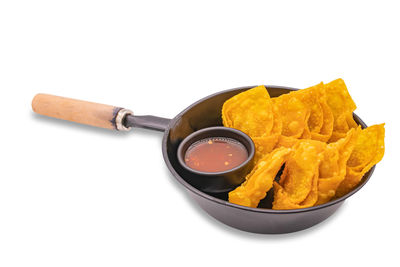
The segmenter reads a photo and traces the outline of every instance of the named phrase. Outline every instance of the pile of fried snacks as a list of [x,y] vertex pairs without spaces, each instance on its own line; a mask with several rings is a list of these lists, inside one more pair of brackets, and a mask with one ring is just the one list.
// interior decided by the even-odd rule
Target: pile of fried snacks
[[[269,191],[273,188],[274,199],[271,208],[279,210],[306,208],[326,203],[350,192],[359,184],[365,174],[382,159],[384,152],[384,139],[385,133],[384,124],[375,125],[362,129],[353,118],[353,112],[356,106],[347,89],[343,79],[338,79],[326,84],[321,83],[306,89],[295,91],[271,99],[265,86],[259,86],[240,93],[227,100],[224,104],[222,110],[222,118],[224,126],[241,130],[252,138],[256,148],[253,168],[242,184],[229,193],[229,202],[250,207],[256,207]],[[283,166],[283,171],[280,177],[276,176]]]

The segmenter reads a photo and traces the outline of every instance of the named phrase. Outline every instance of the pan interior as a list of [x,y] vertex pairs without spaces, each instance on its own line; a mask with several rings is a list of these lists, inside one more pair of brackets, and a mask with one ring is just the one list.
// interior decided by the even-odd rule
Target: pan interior
[[[209,194],[198,190],[195,186],[190,184],[190,177],[192,173],[183,168],[179,163],[177,156],[178,147],[182,140],[189,135],[194,132],[201,129],[214,126],[222,126],[221,112],[223,104],[226,100],[239,93],[254,87],[250,86],[225,91],[209,96],[195,103],[187,108],[179,114],[172,120],[168,130],[165,133],[163,144],[164,155],[167,165],[181,183],[189,189],[203,196],[208,195],[224,201],[228,201],[228,193]],[[266,86],[271,97],[276,97],[282,94],[285,94],[298,89],[276,86]],[[273,199],[272,189],[266,196],[260,203],[258,208],[271,208]],[[362,187],[373,171],[373,167],[364,177],[363,180],[353,192]],[[356,114],[353,119],[364,128],[366,125]],[[342,199],[349,197],[345,196]]]

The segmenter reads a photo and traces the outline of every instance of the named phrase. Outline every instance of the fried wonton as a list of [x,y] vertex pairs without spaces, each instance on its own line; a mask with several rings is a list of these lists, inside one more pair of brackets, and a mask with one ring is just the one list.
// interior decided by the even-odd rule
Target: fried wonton
[[253,137],[252,139],[255,145],[255,153],[254,162],[256,163],[260,159],[270,152],[275,148],[281,134],[282,128],[282,122],[277,112],[277,108],[275,107],[274,106],[273,112],[274,118],[273,123],[273,127],[270,134],[259,137]]
[[314,205],[318,198],[318,189],[319,165],[323,157],[323,153],[326,147],[326,143],[313,140],[300,140],[292,149],[292,151],[289,155],[285,165],[285,168],[281,176],[281,180],[274,185],[274,196],[273,209],[288,209],[310,207]]
[[310,115],[310,109],[304,101],[300,97],[296,92],[290,92],[292,93],[282,95],[276,98],[272,98],[272,102],[277,108],[281,118],[282,122],[282,136],[296,138],[300,138],[302,135],[307,124],[307,120]]
[[225,102],[222,109],[222,115],[223,125],[227,127],[235,128],[242,131],[251,137],[256,137],[267,136],[271,133],[274,123],[272,103],[268,92],[264,86],[258,86],[236,95]]
[[310,131],[311,137],[311,139],[316,140],[323,142],[327,142],[330,138],[332,134],[333,130],[334,119],[333,114],[328,104],[327,103],[325,89],[324,87],[320,89],[320,97],[319,99],[322,112],[323,119],[321,129],[320,127],[319,132],[315,131]]
[[[301,90],[294,92],[302,101],[304,103],[310,108],[310,114],[308,118],[306,127],[305,128],[307,133],[319,133],[323,125],[324,120],[324,116],[323,111],[321,104],[322,97],[326,96],[325,95],[323,82],[314,86]],[[304,138],[309,138],[312,136],[304,136],[304,132],[303,134]]]
[[286,148],[279,148],[274,150],[258,161],[258,162],[254,168],[249,174],[244,183],[229,193],[229,202],[237,204],[244,206],[253,207],[257,207],[259,201],[265,197],[267,192],[271,189],[274,180],[278,172],[284,163],[286,158],[290,151],[290,149]]
[[356,143],[359,134],[362,128],[358,128],[356,129],[352,129],[347,133],[346,137],[341,139],[336,142],[328,144],[326,149],[324,153],[324,157],[319,167],[318,192],[318,199],[316,205],[324,204],[333,198],[339,185],[344,179],[346,175],[346,164]]
[[277,98],[273,98],[273,102],[278,108],[282,117],[283,125],[282,137],[279,140],[279,146],[288,147],[295,144],[297,138],[319,140],[317,141],[327,142],[331,136],[333,128],[333,115],[327,103],[325,88],[323,82],[314,86],[301,90],[291,92],[286,95],[282,95]]
[[354,120],[352,114],[356,107],[355,103],[351,97],[343,80],[341,79],[337,79],[325,85],[325,89],[327,97],[327,102],[329,106],[332,111],[334,119],[333,128],[333,132],[329,142],[333,142],[341,138],[345,137],[347,132],[352,128],[357,127],[357,123]]
[[346,177],[340,184],[336,192],[336,197],[340,197],[346,194],[359,184],[365,174],[376,164],[383,158],[385,147],[384,143],[385,131],[384,124],[380,124],[378,125],[374,125],[366,128],[361,131],[358,137],[354,148],[347,162]]

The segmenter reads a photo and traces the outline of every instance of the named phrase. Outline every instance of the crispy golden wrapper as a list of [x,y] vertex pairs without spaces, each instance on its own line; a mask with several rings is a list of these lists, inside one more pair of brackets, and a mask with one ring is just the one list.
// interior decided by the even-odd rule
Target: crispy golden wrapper
[[318,172],[316,172],[312,179],[311,189],[305,200],[298,204],[293,202],[293,201],[288,194],[278,182],[274,182],[274,200],[272,209],[277,210],[298,209],[312,207],[316,202],[318,198]]
[[320,104],[323,116],[323,120],[322,125],[318,132],[311,131],[311,139],[316,140],[323,142],[327,142],[331,137],[333,131],[334,119],[333,114],[331,109],[327,103],[325,89],[321,87]]
[[340,184],[336,192],[336,197],[340,197],[346,194],[359,184],[364,175],[368,171],[383,158],[385,147],[384,143],[385,131],[384,124],[380,124],[378,125],[374,125],[362,130],[359,135],[354,148],[347,163],[346,176],[344,180]]
[[332,132],[332,134],[328,142],[335,142],[343,138],[345,138],[345,137],[347,133],[348,132],[342,132],[344,133],[338,132]]
[[252,139],[255,145],[255,153],[254,162],[257,163],[259,159],[260,159],[270,152],[275,148],[281,134],[282,128],[282,122],[280,118],[276,108],[274,107],[273,111],[274,117],[273,127],[270,134],[266,136],[267,135],[260,137],[253,137]]
[[293,148],[287,160],[284,171],[282,175],[279,184],[275,185],[273,209],[288,209],[304,207],[308,207],[314,205],[318,198],[318,180],[319,174],[318,170],[320,162],[323,157],[323,153],[326,147],[325,143],[313,140],[300,140]]
[[270,134],[274,124],[273,111],[272,103],[268,92],[264,86],[259,86],[236,95],[225,102],[222,109],[222,115],[223,125],[227,127],[231,127],[242,131],[251,137],[258,137],[271,135]]
[[354,120],[352,114],[356,107],[355,103],[351,97],[343,80],[341,79],[337,79],[325,85],[325,89],[327,97],[327,102],[332,111],[334,119],[333,130],[332,136],[329,141],[330,142],[336,141],[341,138],[345,137],[347,132],[352,128],[358,127]]
[[301,90],[292,93],[297,94],[300,99],[310,108],[310,114],[308,118],[306,128],[308,132],[312,132],[319,133],[323,125],[324,120],[324,116],[321,104],[321,101],[325,94],[323,82],[314,86]]
[[[232,127],[241,130],[250,136],[255,144],[255,157],[254,162],[256,162],[264,156],[272,151],[275,147],[282,130],[282,122],[279,116],[277,108],[273,106],[267,90],[264,86],[258,86],[235,96],[226,101],[223,106],[222,112],[223,124],[227,127]],[[266,110],[268,114],[263,114]],[[262,116],[258,116],[258,114],[262,114]]]
[[[327,111],[322,108],[322,101],[327,105],[326,100],[325,89],[323,83],[321,83],[314,86],[301,90],[295,92],[294,94],[298,94],[299,98],[310,108],[310,114],[308,118],[307,123],[305,130],[306,133],[320,133],[322,127],[324,123],[324,115],[328,116]],[[312,136],[303,136],[303,138],[309,138]],[[325,111],[325,115],[324,112]]]
[[291,154],[290,154],[286,163],[285,169],[287,169],[286,177],[283,183],[280,183],[288,194],[294,203],[299,203],[305,200],[311,189],[312,180],[319,167],[319,164],[322,158],[322,152],[324,151],[326,144],[318,141],[308,140],[302,140],[294,146]]
[[245,182],[234,190],[229,193],[229,202],[244,206],[253,207],[257,207],[259,201],[265,197],[267,192],[271,189],[274,179],[281,167],[285,163],[286,158],[290,151],[290,149],[286,148],[278,148],[259,160],[257,164],[247,177]]
[[[362,130],[360,134],[355,147],[347,163],[349,167],[357,170],[361,170],[368,164],[376,157],[378,151],[381,149],[380,146],[383,146],[385,130],[384,127],[384,123],[379,125],[374,125]],[[381,148],[384,149],[384,147]]]
[[251,139],[253,140],[255,147],[255,151],[254,162],[256,163],[262,158],[266,155],[273,151],[280,136],[276,134],[265,137],[255,137]]
[[[273,98],[273,102],[278,108],[281,111],[283,123],[283,128],[282,137],[279,139],[278,146],[289,147],[297,142],[293,139],[303,138],[301,139],[311,139],[324,142],[328,141],[331,136],[333,128],[333,115],[331,110],[327,103],[325,88],[322,82],[321,83],[303,90],[294,91],[286,95],[282,95],[277,98]],[[294,104],[290,105],[293,101]]]
[[318,199],[315,205],[323,204],[327,202],[333,198],[340,183],[344,180],[346,173],[346,164],[356,143],[359,134],[361,130],[360,126],[359,128],[350,130],[345,137],[336,142],[328,144],[326,149],[324,153],[324,157],[319,167],[318,194]]
[[288,94],[281,95],[275,98],[272,98],[272,102],[277,108],[281,118],[282,122],[282,135],[287,137],[300,138],[302,135],[307,124],[307,121],[310,115],[310,109],[299,95],[297,90]]
[[282,147],[291,148],[298,143],[300,139],[292,137],[288,137],[286,136],[280,135],[278,139],[278,143],[277,143],[276,147]]

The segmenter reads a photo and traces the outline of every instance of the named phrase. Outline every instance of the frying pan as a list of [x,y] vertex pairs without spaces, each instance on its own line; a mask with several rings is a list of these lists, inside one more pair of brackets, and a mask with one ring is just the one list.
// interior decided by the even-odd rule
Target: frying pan
[[[265,199],[261,201],[257,208],[253,208],[237,205],[227,201],[228,197],[227,193],[212,194],[203,192],[189,182],[191,173],[184,169],[179,163],[177,157],[177,149],[181,141],[190,134],[203,128],[222,125],[221,114],[222,105],[228,98],[255,86],[247,86],[219,92],[204,98],[191,105],[181,112],[174,119],[169,119],[152,116],[135,116],[131,111],[116,107],[48,95],[39,94],[33,99],[32,106],[34,111],[40,114],[105,128],[121,130],[127,130],[131,127],[137,127],[164,132],[162,143],[162,151],[165,162],[168,168],[181,185],[185,188],[188,193],[199,205],[205,211],[216,219],[227,225],[244,231],[267,234],[279,234],[293,232],[305,229],[317,224],[328,218],[343,204],[346,199],[355,193],[367,183],[374,170],[375,166],[365,174],[362,181],[354,190],[339,198],[322,205],[308,208],[289,210],[272,210],[271,205],[273,196],[272,189],[268,194]],[[276,97],[297,89],[287,87],[266,85],[266,87],[271,97]],[[353,114],[355,121],[364,128],[368,127],[357,115]]]

